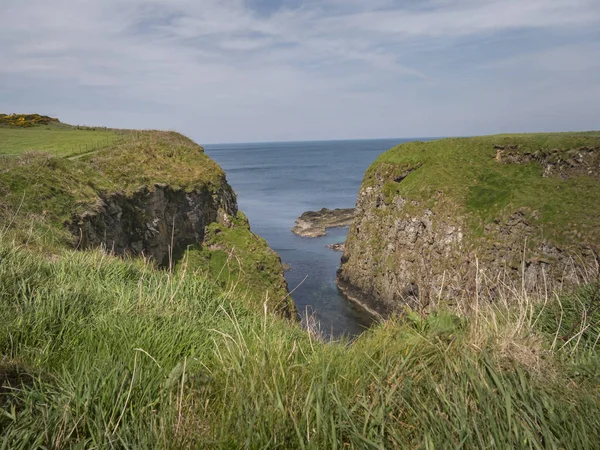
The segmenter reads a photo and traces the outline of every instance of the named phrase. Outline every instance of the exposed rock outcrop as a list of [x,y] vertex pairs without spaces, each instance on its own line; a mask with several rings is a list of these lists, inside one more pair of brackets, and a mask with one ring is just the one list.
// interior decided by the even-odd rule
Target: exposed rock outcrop
[[75,247],[84,248],[101,246],[116,254],[146,255],[153,258],[161,265],[168,265],[169,257],[178,253],[189,245],[203,242],[206,226],[213,222],[230,220],[227,216],[235,216],[237,212],[236,195],[224,179],[219,189],[215,193],[207,189],[188,192],[180,189],[176,191],[166,184],[156,184],[151,188],[143,187],[131,195],[115,193],[99,198],[94,208],[72,218],[69,228],[75,239]]
[[[192,266],[192,270],[199,269],[211,277],[212,281],[230,290],[232,280],[243,282],[250,294],[264,301],[266,291],[269,307],[286,318],[297,319],[297,313],[288,293],[288,288],[279,256],[269,248],[265,241],[252,233],[248,221],[238,210],[235,193],[223,177],[221,185],[216,191],[208,188],[189,192],[162,184],[155,184],[152,189],[144,187],[130,195],[116,193],[99,198],[94,208],[72,218],[69,227],[78,248],[102,247],[118,255],[143,255],[153,259],[163,266],[180,265],[181,257],[185,252],[187,264]],[[213,259],[221,261],[217,269],[209,262]],[[239,241],[243,235],[245,243]]]
[[296,225],[292,228],[292,232],[299,236],[312,238],[326,235],[326,229],[340,227],[349,226],[353,219],[355,211],[354,208],[340,209],[339,208],[331,210],[323,207],[320,211],[308,211],[302,214],[296,221]]
[[[595,146],[541,152],[534,158],[531,152],[521,151],[518,144],[500,148],[489,145],[489,151],[474,156],[481,159],[483,176],[467,185],[445,188],[441,179],[439,188],[421,187],[419,179],[430,179],[426,171],[435,169],[421,162],[417,164],[378,162],[371,167],[358,195],[355,218],[350,228],[337,279],[338,286],[349,299],[382,316],[402,310],[405,304],[419,309],[439,300],[462,302],[478,293],[492,299],[503,289],[511,285],[520,292],[537,293],[598,276],[600,243],[595,225],[600,217],[600,202],[595,203],[592,194],[583,190],[591,183],[580,177],[591,176],[599,169]],[[506,198],[517,198],[505,186],[487,175],[490,169],[483,158],[488,154],[500,165],[540,163],[541,170],[527,172],[528,179],[522,181],[535,186],[536,178],[552,178],[540,188],[539,199],[507,202]],[[557,189],[580,191],[582,195],[571,200],[581,202],[580,206],[565,203],[565,212],[557,214]],[[571,230],[559,225],[572,215]],[[412,194],[419,189],[430,189],[432,195]],[[464,156],[465,140],[461,140],[456,147]],[[486,201],[483,212],[474,208],[481,208],[482,198]],[[410,175],[410,187],[402,187]],[[564,155],[574,154],[570,163]]]
[[519,164],[538,163],[544,168],[543,176],[546,177],[557,175],[564,179],[571,177],[585,175],[600,179],[600,147],[592,147],[586,146],[565,151],[556,148],[532,152],[526,151],[520,152],[516,145],[510,146],[500,146],[496,145],[496,160],[506,164]]
[[[464,248],[463,221],[445,217],[438,218],[434,212],[415,201],[411,202],[401,196],[397,196],[389,203],[385,201],[383,190],[386,179],[384,171],[377,175],[377,183],[361,190],[357,200],[356,217],[350,229],[337,279],[338,286],[347,297],[382,316],[386,316],[406,304],[417,308],[421,296],[427,291],[434,290],[442,283],[443,272],[429,262],[445,260],[445,266],[462,266]],[[455,273],[451,279],[446,280],[447,286],[452,282],[455,288],[460,289],[460,280]]]

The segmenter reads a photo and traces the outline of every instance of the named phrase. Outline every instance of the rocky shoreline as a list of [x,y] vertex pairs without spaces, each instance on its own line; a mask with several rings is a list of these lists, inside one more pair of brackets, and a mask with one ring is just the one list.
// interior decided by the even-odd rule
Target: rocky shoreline
[[313,238],[325,236],[327,228],[345,227],[350,225],[354,219],[355,209],[351,208],[341,209],[339,208],[331,210],[323,207],[320,211],[308,211],[302,214],[296,221],[296,225],[292,228],[292,232],[297,235],[302,237]]

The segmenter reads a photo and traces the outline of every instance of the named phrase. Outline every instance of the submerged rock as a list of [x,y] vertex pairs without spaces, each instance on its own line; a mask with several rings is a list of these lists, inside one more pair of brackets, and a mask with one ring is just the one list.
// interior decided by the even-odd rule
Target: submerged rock
[[326,228],[332,228],[349,226],[352,222],[355,212],[354,208],[338,209],[331,210],[323,207],[320,211],[308,211],[302,214],[296,221],[296,225],[292,228],[292,232],[299,236],[313,238],[327,235]]

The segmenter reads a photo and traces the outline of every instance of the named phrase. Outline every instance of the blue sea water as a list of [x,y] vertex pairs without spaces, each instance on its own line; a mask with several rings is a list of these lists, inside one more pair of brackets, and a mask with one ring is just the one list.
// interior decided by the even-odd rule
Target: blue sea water
[[323,208],[354,208],[360,185],[366,169],[382,152],[400,143],[415,139],[371,140],[265,143],[204,145],[206,153],[226,171],[228,181],[237,193],[239,206],[249,219],[252,231],[266,239],[269,244],[292,269],[285,273],[290,290],[295,289],[292,296],[304,322],[310,316],[317,320],[323,334],[336,338],[343,335],[356,336],[372,324],[371,317],[342,296],[335,283],[335,276],[342,254],[329,249],[325,245],[344,241],[347,233],[345,228],[329,229],[326,237],[312,239],[299,237],[291,232],[296,220],[303,212]]

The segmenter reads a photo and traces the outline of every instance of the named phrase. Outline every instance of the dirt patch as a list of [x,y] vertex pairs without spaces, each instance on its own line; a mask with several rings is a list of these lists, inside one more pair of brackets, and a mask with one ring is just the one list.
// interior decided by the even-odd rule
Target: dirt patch
[[0,363],[0,396],[11,393],[14,389],[18,389],[25,385],[32,385],[34,381],[34,377],[27,370],[15,363]]

